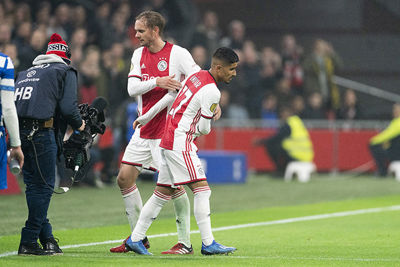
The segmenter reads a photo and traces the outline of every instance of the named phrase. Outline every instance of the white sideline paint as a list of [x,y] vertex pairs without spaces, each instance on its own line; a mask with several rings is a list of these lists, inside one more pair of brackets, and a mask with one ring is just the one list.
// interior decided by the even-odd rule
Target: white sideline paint
[[[400,205],[394,205],[394,206],[365,209],[348,211],[315,215],[300,217],[291,218],[271,221],[244,224],[236,225],[214,228],[212,230],[213,232],[229,230],[244,228],[248,228],[260,226],[274,225],[279,224],[284,224],[296,222],[316,220],[330,218],[350,216],[363,214],[384,212],[389,211],[395,211],[400,210]],[[100,245],[118,243],[122,242],[124,239],[120,240],[111,240],[99,242],[95,242],[83,244],[79,244],[62,246],[61,248],[64,249],[83,247]],[[176,236],[178,233],[166,233],[162,234],[151,235],[147,238],[155,238],[171,236]],[[0,258],[15,255],[17,255],[17,251],[13,251],[0,254]],[[199,230],[189,232],[192,234],[195,234],[199,233]]]
[[[331,257],[300,257],[278,256],[239,256],[231,254],[225,259],[269,259],[292,260],[299,260],[332,261],[348,261],[371,262],[400,262],[400,258],[353,258]],[[154,255],[150,258],[163,259],[182,259],[182,255],[170,255],[166,256],[158,255]],[[96,256],[96,259],[102,258],[106,259],[115,258],[121,259],[121,255],[112,255],[108,254],[107,256]],[[190,258],[199,259],[203,259],[208,258],[201,255],[191,255]],[[68,257],[80,257],[83,255],[77,254],[72,254],[68,253]]]

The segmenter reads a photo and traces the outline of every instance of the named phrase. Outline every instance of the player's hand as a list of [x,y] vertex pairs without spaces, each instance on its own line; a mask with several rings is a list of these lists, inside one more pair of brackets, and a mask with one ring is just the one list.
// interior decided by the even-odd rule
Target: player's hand
[[180,82],[175,80],[174,81],[175,74],[170,76],[158,77],[156,80],[156,85],[161,88],[174,91],[179,91],[182,86]]
[[133,123],[133,126],[132,124],[134,131],[138,126],[138,128],[142,127],[142,123],[141,125],[140,122],[137,120],[136,119]]
[[222,112],[219,104],[218,104],[214,112],[213,119],[215,121],[219,119],[220,119],[220,118],[222,114]]
[[78,129],[79,131],[83,131],[85,128],[86,124],[84,120],[82,120],[82,124]]
[[10,156],[8,158],[8,163],[10,163],[10,160],[13,158],[17,159],[19,163],[21,169],[22,169],[24,162],[24,156],[22,150],[20,146],[16,147],[12,147],[10,151]]

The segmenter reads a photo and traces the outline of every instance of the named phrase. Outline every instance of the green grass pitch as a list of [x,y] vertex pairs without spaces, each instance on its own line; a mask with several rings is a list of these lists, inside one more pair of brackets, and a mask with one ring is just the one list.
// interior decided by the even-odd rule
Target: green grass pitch
[[[98,189],[83,187],[76,187],[66,194],[53,196],[48,218],[52,223],[55,236],[59,238],[64,251],[63,256],[19,256],[15,255],[19,242],[19,234],[26,218],[27,210],[23,194],[16,196],[0,196],[0,266],[186,266],[367,266],[400,266],[400,184],[392,178],[378,179],[371,176],[352,177],[343,175],[313,175],[311,182],[304,184],[295,181],[290,183],[264,175],[251,175],[245,185],[211,185],[212,193],[211,199],[212,223],[216,240],[225,245],[234,246],[238,249],[234,254],[215,256],[204,256],[200,253],[201,241],[197,226],[193,216],[191,222],[194,255],[174,256],[163,256],[160,252],[169,248],[176,243],[177,237],[172,204],[168,203],[150,229],[148,233],[151,245],[150,251],[155,256],[143,256],[132,253],[112,254],[107,250],[129,235],[130,230],[124,212],[123,202],[117,186]],[[149,182],[138,182],[144,202],[151,194],[155,185]],[[192,193],[188,193],[192,203]]]

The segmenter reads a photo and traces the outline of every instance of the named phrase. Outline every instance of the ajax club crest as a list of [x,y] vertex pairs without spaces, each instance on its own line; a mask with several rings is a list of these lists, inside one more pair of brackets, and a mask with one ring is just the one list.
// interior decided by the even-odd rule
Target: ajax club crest
[[165,60],[161,60],[157,65],[157,67],[159,71],[165,71],[167,69],[168,65],[168,64]]

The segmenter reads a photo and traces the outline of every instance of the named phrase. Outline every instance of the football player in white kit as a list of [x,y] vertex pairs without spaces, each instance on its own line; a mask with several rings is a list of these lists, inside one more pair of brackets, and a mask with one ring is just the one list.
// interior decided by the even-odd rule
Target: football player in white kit
[[[153,11],[144,11],[136,17],[135,24],[136,36],[142,46],[134,51],[131,61],[131,68],[128,81],[128,92],[131,97],[137,97],[139,116],[143,115],[167,94],[172,94],[169,98],[170,104],[174,98],[177,90],[181,89],[181,84],[179,80],[199,71],[200,67],[196,64],[188,51],[180,46],[164,41],[161,36],[165,25],[165,21],[161,14]],[[125,204],[127,217],[132,231],[135,226],[142,208],[142,200],[136,184],[136,179],[142,169],[158,170],[160,163],[160,150],[159,146],[165,126],[167,110],[165,105],[146,125],[136,130],[124,152],[117,180]],[[179,243],[163,254],[175,254],[183,248],[188,253],[193,253],[190,240],[190,203],[185,191],[183,186],[172,195],[176,216]],[[109,250],[116,253],[127,252],[130,251],[125,245],[126,240],[120,245]],[[149,243],[146,237],[143,241],[145,247],[149,247]]]
[[[220,92],[215,83],[222,81],[228,83],[236,76],[236,69],[239,59],[236,53],[230,48],[221,47],[213,55],[211,67],[209,71],[202,70],[188,77],[173,103],[168,113],[166,127],[160,144],[161,150],[161,164],[157,184],[153,194],[143,207],[138,221],[130,237],[126,242],[127,247],[139,254],[151,255],[141,241],[145,238],[146,232],[165,204],[178,192],[181,185],[187,185],[194,193],[194,214],[200,231],[202,242],[201,253],[205,255],[226,254],[233,252],[236,248],[223,246],[215,241],[211,229],[209,198],[211,194],[200,160],[197,155],[197,148],[193,141],[198,136],[208,134],[211,130],[211,121],[220,100]],[[134,126],[138,125],[139,117]],[[139,130],[141,125],[139,121]]]

